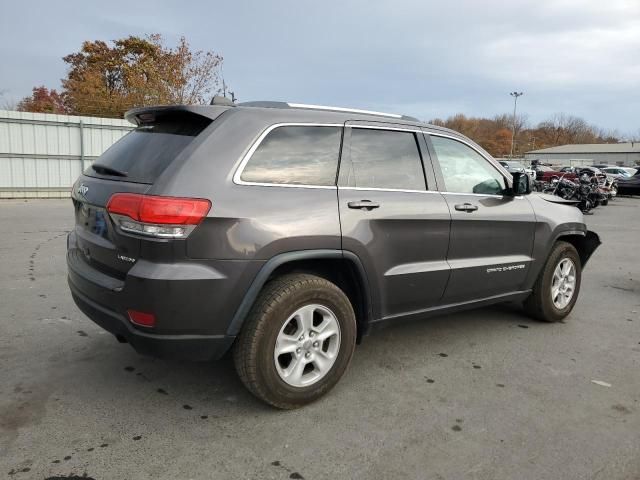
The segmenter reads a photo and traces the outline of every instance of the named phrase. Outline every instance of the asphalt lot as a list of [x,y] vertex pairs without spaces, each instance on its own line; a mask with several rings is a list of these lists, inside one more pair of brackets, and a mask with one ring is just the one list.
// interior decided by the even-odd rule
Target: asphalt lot
[[330,394],[318,402],[298,411],[282,412],[264,406],[243,389],[228,359],[212,364],[179,363],[142,357],[90,322],[73,304],[66,286],[65,237],[73,222],[70,200],[0,201],[0,475],[14,480],[89,477],[98,480],[145,479],[312,479],[335,478],[384,479],[640,479],[640,220],[640,199],[620,198],[586,218],[590,228],[600,233],[603,243],[584,273],[581,296],[573,313],[564,324],[543,324],[530,320],[512,306],[497,306],[390,328],[364,339],[345,377]]

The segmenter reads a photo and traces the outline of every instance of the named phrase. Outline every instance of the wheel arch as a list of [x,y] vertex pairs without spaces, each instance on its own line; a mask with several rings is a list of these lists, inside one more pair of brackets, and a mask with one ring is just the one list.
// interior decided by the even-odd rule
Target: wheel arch
[[596,250],[601,243],[598,235],[594,232],[587,230],[585,233],[584,231],[578,232],[561,232],[554,240],[554,244],[558,241],[564,241],[573,245],[576,249],[580,258],[581,264],[581,268],[584,268],[595,250]]
[[328,250],[307,250],[282,253],[272,258],[261,268],[248,289],[227,330],[227,335],[234,336],[239,333],[249,312],[265,284],[272,279],[284,274],[297,272],[314,274],[333,282],[343,290],[349,299],[354,309],[357,323],[357,342],[360,343],[363,336],[367,335],[372,317],[371,295],[365,270],[359,258],[352,251]]

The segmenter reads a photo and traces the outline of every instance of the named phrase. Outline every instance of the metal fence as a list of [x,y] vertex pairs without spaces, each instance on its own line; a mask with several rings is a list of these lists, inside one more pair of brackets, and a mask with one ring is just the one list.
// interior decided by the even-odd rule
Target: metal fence
[[61,197],[68,197],[73,183],[80,173],[110,146],[134,127],[125,120],[102,118],[20,112],[0,110],[0,198]]

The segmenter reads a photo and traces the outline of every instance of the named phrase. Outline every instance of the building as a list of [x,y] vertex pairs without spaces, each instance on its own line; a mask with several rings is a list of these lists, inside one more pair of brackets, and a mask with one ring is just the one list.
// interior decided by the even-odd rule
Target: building
[[0,198],[61,197],[70,197],[70,188],[81,172],[110,146],[133,128],[133,124],[121,119],[73,116],[0,110]]
[[629,143],[605,144],[575,144],[565,145],[530,151],[524,154],[527,161],[536,160],[554,165],[571,165],[582,166],[598,164],[605,164],[619,166],[634,166],[640,164],[640,142],[631,142]]

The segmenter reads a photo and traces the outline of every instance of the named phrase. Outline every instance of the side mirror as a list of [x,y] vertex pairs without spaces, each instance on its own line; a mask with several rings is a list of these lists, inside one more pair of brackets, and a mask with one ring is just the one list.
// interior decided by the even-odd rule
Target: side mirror
[[513,185],[512,190],[514,196],[522,195],[531,194],[531,185],[529,176],[524,172],[512,172],[513,181]]

